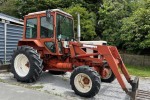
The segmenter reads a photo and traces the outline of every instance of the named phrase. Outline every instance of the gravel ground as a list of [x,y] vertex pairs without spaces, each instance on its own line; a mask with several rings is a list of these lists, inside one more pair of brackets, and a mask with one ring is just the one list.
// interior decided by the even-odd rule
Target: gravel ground
[[[65,98],[69,100],[85,100],[83,99],[90,100],[130,100],[129,96],[122,90],[119,84],[116,79],[114,82],[110,83],[103,83],[101,84],[101,88],[99,92],[95,97],[87,99],[88,98],[85,98],[75,95],[73,90],[71,90],[69,79],[70,75],[70,73],[66,73],[68,74],[61,76],[60,74],[59,76],[55,75],[55,76],[48,73],[43,73],[40,78],[36,83],[21,83],[16,81],[16,79],[14,79],[12,74],[10,73],[0,73],[0,79],[3,79],[0,81],[5,82],[11,84],[20,86],[33,89],[44,92],[55,95]],[[139,87],[140,90],[150,91],[150,78],[140,78],[140,82]],[[130,87],[130,86],[127,82],[127,87],[131,88]]]

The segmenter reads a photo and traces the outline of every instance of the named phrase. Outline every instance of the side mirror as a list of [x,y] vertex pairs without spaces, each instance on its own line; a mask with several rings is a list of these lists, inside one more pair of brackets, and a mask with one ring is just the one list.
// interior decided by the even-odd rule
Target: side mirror
[[52,11],[48,10],[46,12],[46,20],[51,23],[51,16],[50,12]]

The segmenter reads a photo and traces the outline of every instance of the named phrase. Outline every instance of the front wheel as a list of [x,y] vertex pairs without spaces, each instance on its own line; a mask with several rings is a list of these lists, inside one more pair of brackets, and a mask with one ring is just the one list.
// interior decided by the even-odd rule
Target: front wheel
[[95,71],[90,68],[91,67],[82,66],[81,67],[77,67],[76,70],[75,68],[71,75],[70,79],[70,83],[72,88],[76,94],[81,96],[84,97],[92,97],[96,95],[99,91],[101,82],[99,74]]
[[102,75],[101,80],[103,82],[110,83],[114,81],[115,80],[115,76],[110,67],[108,67],[108,66],[104,68],[104,71],[105,75]]

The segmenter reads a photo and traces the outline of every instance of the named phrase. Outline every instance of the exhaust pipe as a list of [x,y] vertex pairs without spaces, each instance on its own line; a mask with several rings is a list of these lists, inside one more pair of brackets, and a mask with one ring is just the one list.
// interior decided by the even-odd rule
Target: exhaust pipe
[[77,29],[78,37],[78,41],[80,41],[81,35],[80,22],[80,15],[81,14],[77,13],[78,21]]

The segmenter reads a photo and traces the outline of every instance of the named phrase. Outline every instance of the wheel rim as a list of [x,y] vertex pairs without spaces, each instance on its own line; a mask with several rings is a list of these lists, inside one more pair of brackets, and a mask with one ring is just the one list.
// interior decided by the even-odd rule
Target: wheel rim
[[112,70],[109,68],[105,68],[106,72],[105,70],[105,77],[104,75],[103,79],[109,79],[110,78],[112,74]]
[[15,59],[14,62],[14,67],[17,74],[21,77],[25,77],[29,72],[30,68],[30,64],[28,58],[23,54],[18,54]]
[[77,74],[74,80],[74,84],[76,88],[79,92],[86,93],[90,91],[92,87],[92,83],[91,79],[88,75],[83,73],[79,73],[78,76]]

